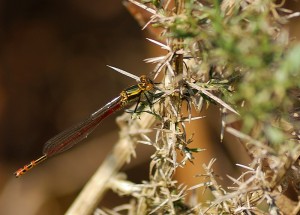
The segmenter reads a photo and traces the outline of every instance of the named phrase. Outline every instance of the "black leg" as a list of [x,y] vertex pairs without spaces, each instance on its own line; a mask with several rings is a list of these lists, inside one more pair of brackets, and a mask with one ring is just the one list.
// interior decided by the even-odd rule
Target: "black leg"
[[141,95],[140,95],[137,102],[133,113],[136,113],[139,103],[140,103]]

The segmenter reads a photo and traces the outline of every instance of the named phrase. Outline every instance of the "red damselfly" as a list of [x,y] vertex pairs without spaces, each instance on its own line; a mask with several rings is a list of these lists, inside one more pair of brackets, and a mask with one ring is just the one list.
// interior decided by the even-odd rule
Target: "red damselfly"
[[150,79],[149,79],[144,75],[140,77],[140,83],[132,86],[122,91],[119,96],[114,99],[98,110],[92,114],[84,120],[76,125],[60,133],[49,140],[45,144],[43,150],[43,155],[37,159],[32,161],[28,164],[18,170],[14,173],[16,177],[20,177],[28,171],[46,159],[65,151],[69,149],[79,142],[86,138],[100,123],[103,119],[109,116],[115,112],[132,103],[140,100],[142,94],[153,89],[154,85]]

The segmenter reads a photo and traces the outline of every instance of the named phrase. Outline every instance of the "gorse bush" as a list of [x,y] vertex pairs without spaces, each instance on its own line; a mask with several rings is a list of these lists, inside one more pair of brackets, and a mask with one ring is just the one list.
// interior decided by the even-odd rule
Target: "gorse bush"
[[[133,4],[152,16],[146,25],[158,29],[159,33],[153,42],[166,50],[166,55],[147,59],[147,62],[156,64],[155,69],[149,73],[149,78],[156,79],[160,76],[161,82],[153,92],[155,103],[144,108],[139,117],[127,117],[125,121],[128,142],[149,144],[156,149],[150,164],[149,179],[141,184],[134,184],[124,179],[116,179],[110,187],[120,193],[132,196],[132,201],[126,206],[114,208],[114,212],[124,210],[131,214],[294,214],[298,214],[300,204],[285,197],[285,191],[290,184],[298,196],[300,192],[299,153],[299,124],[300,114],[299,109],[300,46],[291,42],[283,26],[288,20],[296,15],[271,0],[212,0],[198,1],[194,0],[156,1],[146,0],[141,2],[130,0],[127,4]],[[193,108],[199,111],[212,105],[218,105],[223,116],[221,139],[225,131],[236,137],[245,147],[252,160],[248,165],[241,165],[243,173],[237,178],[229,177],[233,183],[232,187],[226,188],[217,183],[213,169],[214,159],[207,165],[197,164],[203,166],[205,171],[205,182],[191,187],[177,184],[173,177],[177,167],[184,167],[187,162],[193,162],[194,153],[207,153],[199,149],[188,146],[194,139],[186,137],[185,122],[202,119],[190,113]],[[198,189],[211,191],[213,198],[204,202],[190,204],[185,197],[188,193],[193,197]],[[187,104],[189,112],[186,116],[182,114],[183,103]],[[112,211],[97,209],[98,213],[114,214]],[[135,121],[139,121],[139,126],[134,125]],[[127,188],[121,187],[126,183]],[[148,136],[149,132],[155,135]],[[183,155],[179,160],[179,154]],[[132,155],[134,149],[128,156]]]

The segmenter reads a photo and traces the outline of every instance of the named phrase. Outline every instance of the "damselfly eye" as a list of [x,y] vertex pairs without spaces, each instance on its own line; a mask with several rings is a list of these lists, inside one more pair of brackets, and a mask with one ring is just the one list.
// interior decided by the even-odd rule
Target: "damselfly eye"
[[146,91],[149,91],[153,89],[153,84],[150,84],[150,83],[146,85]]
[[147,83],[148,82],[148,78],[144,75],[140,76],[140,82],[143,83]]

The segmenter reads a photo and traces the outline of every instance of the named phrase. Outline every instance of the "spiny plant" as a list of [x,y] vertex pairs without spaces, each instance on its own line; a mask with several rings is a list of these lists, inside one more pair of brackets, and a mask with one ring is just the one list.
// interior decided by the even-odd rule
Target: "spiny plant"
[[[147,59],[146,62],[156,64],[155,69],[147,75],[154,80],[161,76],[160,83],[152,93],[151,102],[144,98],[144,105],[137,107],[139,118],[126,114],[118,121],[121,128],[120,140],[111,156],[107,159],[92,180],[91,190],[83,193],[69,210],[69,214],[77,214],[81,207],[81,214],[88,214],[91,210],[84,207],[82,201],[88,192],[96,193],[92,210],[103,194],[103,190],[110,188],[120,194],[132,196],[132,202],[112,209],[97,209],[95,214],[118,214],[124,212],[131,214],[297,214],[300,208],[300,203],[289,199],[283,194],[290,184],[299,198],[300,170],[299,123],[300,115],[299,108],[300,46],[291,42],[283,26],[288,20],[298,14],[282,8],[284,2],[277,4],[272,0],[176,0],[172,1],[148,0],[137,1],[129,0],[130,4],[135,5],[151,15],[146,25],[159,30],[158,40],[149,40],[167,51],[165,55]],[[223,115],[221,139],[225,131],[236,137],[245,147],[251,159],[251,164],[239,165],[244,170],[238,178],[228,176],[233,182],[232,187],[223,187],[217,181],[213,166],[215,159],[206,165],[202,164],[206,173],[205,182],[191,187],[176,182],[173,177],[177,167],[184,167],[187,162],[193,162],[193,153],[200,153],[201,149],[189,147],[193,139],[186,136],[185,123],[192,120],[201,120],[200,115],[195,116],[190,113],[193,108],[201,112],[204,107],[210,107],[210,105],[218,105]],[[135,153],[134,148],[137,143],[147,144],[155,148],[155,152],[151,157],[149,178],[140,184],[134,184],[118,174],[119,168]],[[193,191],[199,189],[210,190],[214,198],[203,202],[196,202],[189,204],[186,198],[187,194],[196,195]],[[183,103],[186,103],[189,111],[187,115],[182,115]],[[98,191],[95,187],[95,183],[101,184]],[[118,161],[116,166],[111,160]],[[95,182],[102,177],[102,182]],[[238,130],[234,124],[238,124]]]

